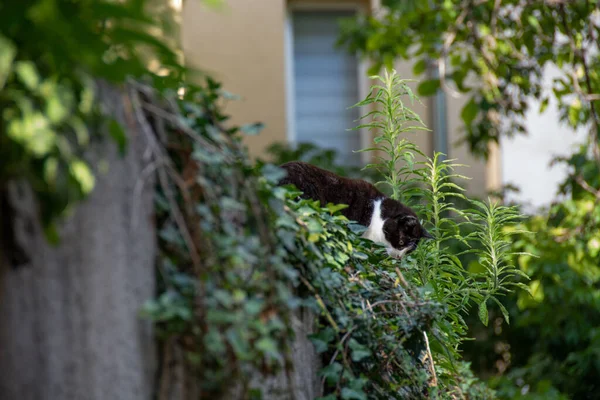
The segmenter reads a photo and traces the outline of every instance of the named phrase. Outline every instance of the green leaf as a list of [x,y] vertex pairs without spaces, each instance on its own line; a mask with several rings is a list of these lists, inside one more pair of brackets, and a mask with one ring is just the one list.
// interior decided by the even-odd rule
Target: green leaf
[[362,390],[358,390],[349,388],[343,388],[341,394],[342,399],[353,400],[367,400],[367,396],[366,395]]
[[497,302],[496,303],[499,307],[505,320],[507,323],[507,324],[511,323],[509,321],[509,314],[505,307],[497,298],[493,297],[491,297],[493,301]]
[[333,362],[333,363],[321,369],[320,373],[318,374],[326,379],[328,383],[333,384],[339,381],[343,368],[341,364],[337,362]]
[[348,208],[348,205],[344,204],[338,204],[328,203],[326,206],[327,209],[333,214],[343,209]]
[[265,164],[262,169],[261,172],[263,176],[268,182],[272,184],[276,184],[282,179],[286,176],[286,171],[283,169],[271,164]]
[[272,339],[268,337],[264,337],[259,339],[255,344],[256,349],[277,359],[281,358],[281,355],[277,346],[276,342]]
[[110,135],[116,143],[120,154],[124,156],[127,145],[127,136],[121,125],[115,119],[111,119],[109,123],[109,133]]
[[260,123],[254,123],[250,124],[241,125],[240,130],[243,132],[247,135],[253,136],[254,135],[258,135],[264,128],[264,124]]
[[421,74],[426,70],[427,66],[427,62],[425,58],[424,58],[420,60],[413,66],[413,73],[416,77],[417,76]]
[[578,125],[580,113],[582,107],[581,103],[579,99],[575,99],[572,103],[568,109],[568,119],[572,127],[573,126],[574,127]]
[[352,350],[351,355],[352,360],[356,362],[360,361],[365,358],[371,356],[371,352],[369,348],[361,344],[354,339],[350,339],[349,344],[350,349]]
[[484,325],[485,326],[487,326],[489,321],[487,306],[486,301],[487,303],[487,298],[486,298],[480,303],[479,307],[479,311],[478,314],[481,321]]
[[544,113],[547,108],[549,104],[549,98],[547,97],[545,97],[540,104],[539,112],[540,114]]
[[76,116],[72,116],[68,122],[68,123],[75,132],[77,138],[77,142],[79,146],[86,146],[89,142],[89,133],[88,128],[85,123],[82,119]]
[[3,87],[11,71],[12,64],[16,54],[16,48],[13,43],[6,38],[2,35],[0,35],[0,91]]
[[542,30],[540,24],[538,20],[535,16],[531,15],[530,14],[527,18],[528,23],[538,32],[541,32]]
[[321,353],[325,352],[329,348],[329,344],[334,340],[335,336],[335,332],[332,327],[327,327],[314,334],[308,335],[309,340],[314,344],[316,352]]
[[309,232],[312,233],[322,233],[324,230],[323,224],[316,219],[312,218],[307,221],[307,227]]
[[476,103],[474,98],[472,97],[463,108],[461,112],[461,117],[466,126],[470,126],[472,124],[476,117],[479,110],[478,106]]
[[44,224],[44,235],[50,244],[54,246],[58,245],[60,242],[60,238],[57,227],[55,223]]
[[15,67],[15,71],[20,80],[23,82],[28,89],[33,90],[37,89],[40,83],[40,78],[34,63],[30,61],[21,61],[16,63]]
[[72,174],[79,184],[81,188],[82,194],[87,194],[91,192],[94,187],[95,183],[95,179],[88,165],[80,160],[76,159],[71,161],[69,167]]
[[70,110],[63,98],[55,94],[49,97],[46,103],[46,109],[45,111],[48,118],[53,124],[57,124],[63,121],[69,114]]
[[417,89],[418,94],[421,96],[430,96],[435,95],[440,88],[440,80],[438,79],[428,79],[430,80],[425,80],[420,83]]

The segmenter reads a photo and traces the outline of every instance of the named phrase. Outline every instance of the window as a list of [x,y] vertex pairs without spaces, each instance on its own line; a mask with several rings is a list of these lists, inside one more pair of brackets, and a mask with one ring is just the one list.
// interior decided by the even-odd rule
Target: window
[[352,17],[356,12],[346,10],[318,11],[294,10],[291,14],[291,37],[288,44],[293,50],[288,53],[291,63],[292,71],[288,71],[290,82],[291,107],[289,114],[293,119],[290,125],[292,143],[312,142],[322,148],[335,149],[338,153],[338,162],[347,165],[356,165],[360,163],[360,154],[352,153],[361,147],[359,131],[347,131],[355,126],[359,113],[357,108],[348,109],[359,100],[358,75],[358,59],[342,49],[336,49],[335,44],[339,35],[339,18]]

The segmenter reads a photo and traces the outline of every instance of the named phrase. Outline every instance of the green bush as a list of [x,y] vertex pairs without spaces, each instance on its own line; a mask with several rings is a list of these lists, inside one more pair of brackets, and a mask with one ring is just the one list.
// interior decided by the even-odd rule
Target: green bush
[[515,250],[535,254],[536,257],[521,255],[514,258],[520,269],[531,277],[529,285],[532,297],[516,294],[507,299],[507,306],[513,318],[511,326],[479,333],[489,338],[478,345],[472,344],[464,349],[469,357],[488,375],[499,375],[492,378],[492,384],[498,387],[501,398],[519,398],[521,391],[529,396],[538,392],[541,398],[550,398],[550,391],[563,398],[590,399],[597,398],[600,375],[598,327],[600,323],[600,292],[597,285],[600,280],[600,210],[594,194],[579,187],[577,180],[580,168],[584,167],[586,178],[595,186],[599,184],[597,176],[598,170],[594,162],[587,161],[584,153],[571,157],[566,161],[573,167],[573,174],[565,183],[564,190],[568,197],[542,214],[528,218],[523,224],[523,228],[537,232],[535,236],[518,237],[514,244]]
[[[274,186],[282,172],[270,165],[252,166],[240,141],[240,130],[256,131],[257,125],[230,128],[216,101],[227,94],[209,78],[201,86],[183,85],[175,53],[149,32],[158,26],[146,13],[145,1],[31,1],[0,4],[0,159],[0,188],[11,179],[27,179],[39,198],[47,228],[93,188],[95,165],[89,165],[84,158],[87,143],[102,138],[89,133],[104,127],[123,151],[127,143],[126,133],[95,106],[95,82],[105,79],[116,86],[128,82],[133,106],[154,128],[153,155],[158,162],[156,206],[160,253],[158,264],[161,291],[143,310],[154,321],[162,343],[162,363],[168,362],[167,346],[175,343],[185,350],[188,371],[196,376],[207,396],[227,390],[235,377],[248,396],[257,394],[249,379],[257,372],[268,375],[291,367],[289,350],[293,336],[290,316],[300,307],[310,307],[319,317],[317,332],[310,338],[326,363],[320,374],[327,399],[450,397],[490,398],[493,393],[474,377],[457,350],[468,334],[464,317],[473,305],[484,323],[488,322],[488,304],[501,306],[500,297],[518,283],[513,279],[519,274],[508,261],[512,255],[505,245],[514,231],[503,230],[519,215],[512,208],[475,202],[466,211],[451,207],[455,198],[466,200],[454,182],[453,163],[438,156],[417,163],[420,151],[401,136],[420,119],[402,104],[402,97],[411,94],[395,75],[385,77],[363,104],[385,107],[367,116],[366,126],[379,132],[375,145],[388,156],[373,166],[391,194],[413,206],[437,237],[400,262],[389,258],[384,249],[359,237],[360,228],[341,217],[337,204],[322,207],[310,201],[297,201],[294,190]],[[147,67],[148,56],[156,57],[172,74],[165,78],[155,77]],[[483,270],[469,271],[461,264],[460,254],[468,253],[480,260]],[[470,227],[473,234],[460,234],[462,225]],[[154,78],[140,83],[139,78],[148,75]],[[180,88],[186,89],[182,96],[175,95]]]
[[[176,209],[166,196],[171,189],[160,188],[162,268],[164,293],[145,307],[145,314],[156,322],[163,339],[187,343],[188,360],[207,393],[221,393],[233,376],[250,391],[251,370],[269,374],[291,365],[288,351],[292,338],[290,319],[299,306],[310,307],[319,317],[318,329],[310,338],[325,362],[320,374],[326,398],[362,399],[425,398],[458,395],[490,399],[493,393],[474,378],[467,365],[460,360],[459,345],[466,337],[467,328],[463,316],[474,303],[483,322],[487,324],[487,305],[496,303],[516,283],[507,245],[511,233],[501,229],[519,217],[515,209],[473,201],[469,210],[462,211],[452,208],[452,198],[466,199],[451,179],[460,178],[451,172],[454,164],[437,156],[424,162],[405,163],[396,171],[396,163],[385,162],[382,170],[393,193],[400,194],[415,207],[437,237],[401,261],[389,258],[384,248],[360,238],[361,228],[339,214],[342,204],[323,207],[311,200],[295,200],[298,194],[293,188],[275,187],[283,172],[269,163],[255,168],[248,162],[236,128],[224,130],[221,123],[227,120],[214,105],[220,89],[210,80],[205,88],[189,88],[177,111],[183,115],[170,121],[186,120],[187,137],[171,124],[170,134],[183,150],[169,153],[175,165],[184,170],[188,164],[198,173],[193,192],[198,194],[193,203],[182,195],[177,197]],[[396,162],[399,154],[409,162],[422,153],[402,136],[408,125],[421,121],[403,105],[401,98],[410,92],[404,82],[393,74],[382,79],[362,105],[384,106],[368,116],[367,127],[378,131],[377,143],[388,143],[384,150]],[[485,268],[473,274],[464,268],[449,242],[461,242],[463,252],[475,252]],[[474,232],[467,236],[460,235],[460,225],[469,225]],[[188,237],[202,239],[194,250]],[[482,250],[470,249],[470,242],[480,243]],[[451,212],[458,216],[457,221],[446,216]],[[184,225],[175,217],[182,212]]]

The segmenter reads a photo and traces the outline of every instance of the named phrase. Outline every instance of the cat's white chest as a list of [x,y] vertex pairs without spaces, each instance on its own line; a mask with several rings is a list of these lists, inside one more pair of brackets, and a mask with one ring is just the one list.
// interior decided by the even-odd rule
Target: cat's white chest
[[380,199],[374,201],[373,207],[373,211],[370,223],[367,229],[363,234],[362,237],[370,240],[376,242],[384,244],[391,248],[391,244],[387,240],[383,229],[385,221],[381,215],[381,208],[382,200]]
[[385,219],[382,218],[381,211],[382,199],[374,201],[373,211],[370,223],[366,231],[363,233],[362,237],[377,243],[380,243],[386,246],[387,253],[392,257],[400,259],[408,252],[408,248],[400,249],[395,249],[392,245],[386,238],[384,231],[384,227]]

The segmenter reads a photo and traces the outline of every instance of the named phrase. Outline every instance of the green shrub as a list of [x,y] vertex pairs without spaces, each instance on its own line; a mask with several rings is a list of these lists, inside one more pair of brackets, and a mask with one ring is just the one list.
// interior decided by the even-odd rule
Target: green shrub
[[597,285],[600,280],[600,210],[595,195],[580,187],[577,181],[581,172],[594,187],[599,185],[597,164],[586,157],[586,148],[583,153],[577,154],[565,160],[572,167],[572,174],[566,181],[563,189],[567,197],[539,215],[532,216],[523,222],[523,228],[537,232],[536,236],[517,236],[513,246],[516,252],[524,251],[538,256],[519,255],[512,261],[531,277],[529,285],[532,297],[517,292],[507,299],[507,307],[514,321],[509,327],[490,329],[477,334],[488,339],[466,347],[465,351],[482,372],[491,377],[492,384],[498,387],[500,398],[557,398],[590,399],[597,398],[600,375],[600,338],[598,328],[600,321],[600,292]]
[[[415,207],[437,237],[401,261],[389,258],[384,248],[358,236],[364,228],[346,220],[339,212],[343,205],[322,206],[311,200],[298,200],[295,189],[275,186],[284,172],[269,164],[251,167],[235,128],[224,130],[221,123],[226,119],[213,104],[220,90],[211,80],[206,87],[187,90],[186,99],[178,102],[188,136],[173,128],[169,132],[185,151],[170,152],[176,166],[193,165],[198,173],[194,191],[198,196],[193,203],[181,195],[174,209],[163,186],[160,191],[162,267],[164,292],[145,308],[145,314],[155,321],[164,339],[186,342],[190,367],[198,373],[204,390],[215,395],[224,389],[233,377],[250,391],[251,370],[271,374],[290,365],[288,350],[292,339],[290,317],[299,306],[310,307],[319,317],[318,329],[310,338],[325,362],[320,373],[326,398],[369,399],[445,397],[462,395],[477,398],[492,398],[492,392],[474,378],[467,365],[461,361],[458,347],[467,335],[463,315],[475,303],[483,322],[487,324],[487,304],[501,304],[498,299],[511,288],[518,273],[507,261],[510,255],[506,245],[511,233],[502,229],[518,217],[515,209],[474,201],[470,210],[462,211],[452,207],[451,198],[465,198],[453,180],[452,161],[441,161],[440,154],[424,162],[407,163],[395,170],[398,159],[413,160],[422,153],[402,136],[407,121],[419,123],[418,117],[403,106],[401,98],[410,92],[402,80],[392,73],[362,104],[384,105],[383,110],[372,113],[366,127],[378,130],[377,143],[388,143],[384,151],[395,163],[385,162],[383,172],[392,192]],[[467,271],[447,244],[453,240],[464,244],[462,251],[469,252],[469,242],[482,243],[483,250],[475,252],[485,269],[476,273]],[[473,227],[473,234],[461,237],[459,227],[464,224]],[[200,247],[192,248],[187,236],[200,238]],[[451,212],[457,215],[456,221],[447,216]]]
[[40,200],[40,213],[49,238],[57,240],[53,223],[94,188],[97,166],[89,164],[84,155],[90,142],[105,137],[97,131],[106,131],[117,143],[121,151],[126,147],[127,136],[117,122],[99,105],[98,94],[100,83],[123,84],[129,78],[137,78],[152,73],[147,66],[148,60],[152,58],[160,62],[164,69],[178,78],[182,70],[173,51],[153,34],[159,27],[156,17],[148,13],[147,1],[72,1],[68,0],[44,1],[23,0],[2,2],[0,7],[0,157],[2,164],[0,171],[0,192],[10,179],[26,179]]

